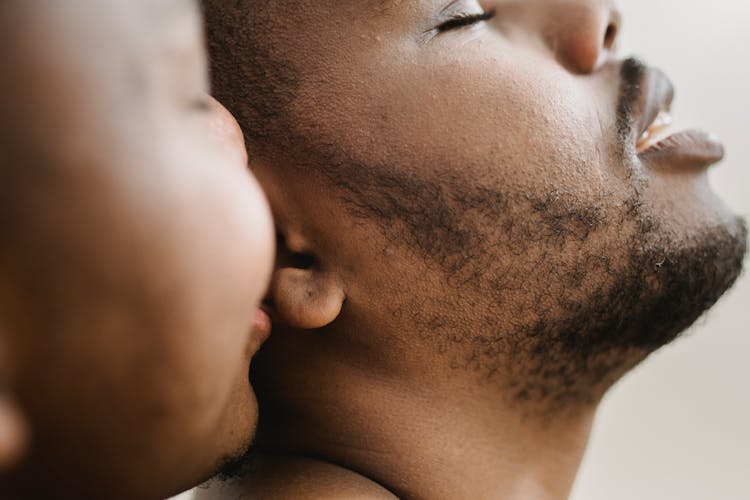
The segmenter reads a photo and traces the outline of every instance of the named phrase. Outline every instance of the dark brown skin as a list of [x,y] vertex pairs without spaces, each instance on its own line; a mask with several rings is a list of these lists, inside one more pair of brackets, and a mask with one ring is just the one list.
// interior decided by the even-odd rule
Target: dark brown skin
[[227,460],[243,453],[253,436],[257,414],[256,401],[247,376],[251,358],[264,338],[253,324],[271,270],[273,251],[272,225],[266,200],[246,167],[246,155],[239,127],[225,109],[208,98],[208,74],[198,5],[187,2],[131,0],[26,2],[11,0],[0,4],[0,169],[3,175],[0,190],[0,348],[4,396],[0,405],[0,498],[156,498],[169,496],[207,479]]
[[[701,158],[655,161],[635,151],[648,69],[636,61],[620,59],[615,50],[621,17],[612,3],[602,0],[533,0],[349,2],[291,0],[287,2],[205,2],[216,91],[241,123],[254,155],[252,165],[271,202],[281,242],[268,305],[275,319],[274,334],[253,369],[261,410],[258,445],[265,452],[242,481],[200,494],[247,498],[277,498],[272,484],[289,484],[281,498],[324,498],[352,473],[388,491],[363,496],[423,499],[560,499],[569,494],[601,395],[624,373],[687,327],[735,281],[745,249],[745,228],[707,188],[706,167],[720,156],[720,145]],[[287,466],[304,458],[339,468],[322,487],[305,468]],[[494,18],[447,30],[457,16],[479,16],[493,9]],[[265,96],[261,102],[246,99],[248,94]]]

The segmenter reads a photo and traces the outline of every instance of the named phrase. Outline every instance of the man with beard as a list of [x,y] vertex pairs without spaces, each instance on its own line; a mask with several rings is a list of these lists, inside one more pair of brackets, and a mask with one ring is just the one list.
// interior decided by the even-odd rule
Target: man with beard
[[218,485],[204,495],[253,493],[253,498],[413,498],[417,499],[564,498],[570,491],[599,401],[614,381],[690,325],[730,287],[740,272],[745,249],[746,227],[708,190],[706,169],[723,157],[723,145],[704,131],[675,132],[669,128],[672,85],[664,74],[635,59],[621,59],[614,53],[621,17],[613,4],[605,0],[455,1],[205,1],[216,92],[240,121],[254,156],[252,166],[269,197],[279,231],[277,263],[266,307],[275,321],[275,333],[254,369],[261,410],[257,455],[241,480]]

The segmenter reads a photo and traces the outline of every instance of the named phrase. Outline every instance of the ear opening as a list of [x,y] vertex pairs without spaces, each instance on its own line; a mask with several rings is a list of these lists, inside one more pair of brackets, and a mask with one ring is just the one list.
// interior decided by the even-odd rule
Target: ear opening
[[[272,279],[270,291],[270,305],[275,320],[295,328],[312,330],[324,327],[335,321],[340,314],[345,300],[345,293],[340,279],[334,272],[324,269],[318,256],[313,254],[297,234],[292,239],[279,234],[277,241],[277,254],[276,267]],[[293,248],[290,248],[289,240],[294,242]]]

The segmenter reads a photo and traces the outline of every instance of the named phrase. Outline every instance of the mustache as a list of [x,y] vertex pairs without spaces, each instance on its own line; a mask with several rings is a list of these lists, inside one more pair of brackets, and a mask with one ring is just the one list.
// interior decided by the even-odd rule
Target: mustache
[[643,82],[649,67],[644,62],[637,58],[632,57],[623,61],[620,72],[621,76],[621,82],[617,107],[617,124],[618,134],[623,144],[627,144],[631,139],[635,125],[635,112],[637,103],[641,100],[643,92]]

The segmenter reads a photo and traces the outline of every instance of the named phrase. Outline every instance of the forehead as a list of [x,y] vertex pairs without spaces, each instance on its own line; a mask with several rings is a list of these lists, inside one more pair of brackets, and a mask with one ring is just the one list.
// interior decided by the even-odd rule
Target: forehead
[[146,6],[150,6],[161,20],[167,21],[171,18],[188,13],[192,13],[198,10],[197,0],[150,0],[152,1],[140,2],[135,2]]
[[171,30],[178,26],[186,24],[196,24],[199,19],[200,11],[196,0],[116,0],[119,9],[127,10],[126,15],[130,15],[130,20],[157,35],[161,32]]
[[170,29],[175,26],[186,23],[197,24],[201,21],[200,8],[198,4],[198,0],[138,0],[136,3],[131,0],[132,4],[138,4],[133,7],[138,8],[145,21],[152,27],[164,29],[165,28]]
[[142,61],[157,61],[164,58],[182,54],[187,51],[194,51],[199,47],[202,40],[202,21],[199,8],[196,0],[108,0],[97,2],[98,8],[103,11],[100,19],[95,22],[100,23],[98,36],[110,40],[115,46]]
[[75,33],[77,30],[79,39],[100,38],[105,45],[116,44],[124,44],[133,47],[141,46],[147,48],[165,37],[169,37],[174,30],[187,24],[198,25],[199,9],[195,0],[101,0],[94,2],[87,0],[52,0],[44,2],[45,17],[61,28],[66,27]]
[[2,7],[2,31],[9,31],[7,23],[12,23],[20,37],[53,43],[61,50],[85,47],[85,53],[93,56],[116,47],[148,47],[165,35],[167,36],[178,27],[190,24],[200,27],[198,6],[195,0],[99,0],[95,2],[88,0],[47,0],[43,2],[30,2],[23,0],[9,0],[0,3]]

